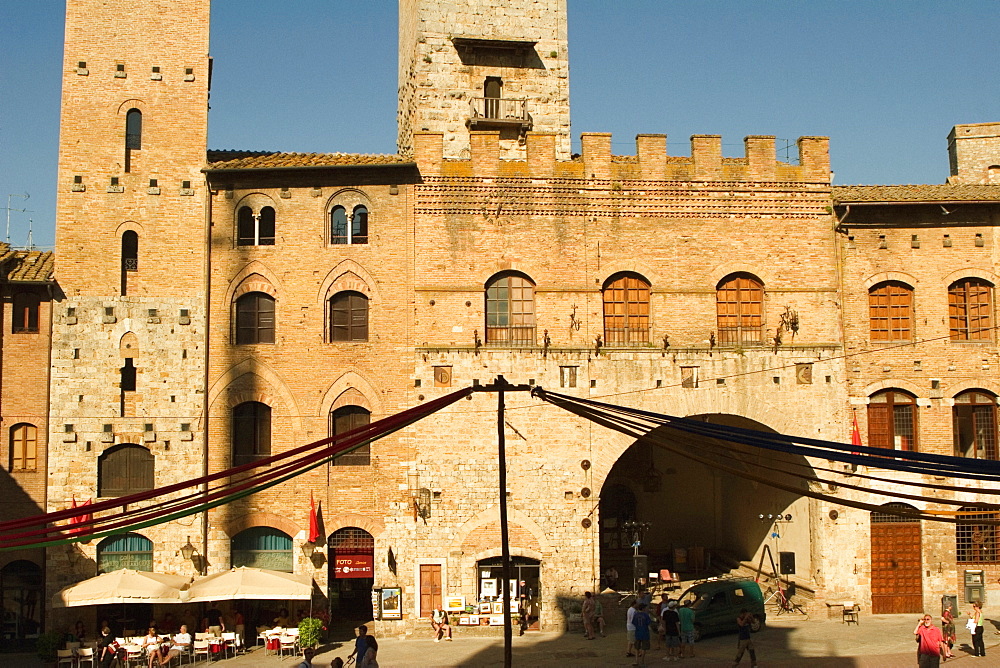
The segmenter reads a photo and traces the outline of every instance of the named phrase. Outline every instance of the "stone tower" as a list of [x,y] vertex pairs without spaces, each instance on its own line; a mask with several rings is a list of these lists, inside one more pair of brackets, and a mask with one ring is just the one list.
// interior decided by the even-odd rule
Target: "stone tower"
[[954,126],[948,137],[948,144],[950,168],[949,184],[1000,184],[1000,123],[979,123]]
[[[198,476],[204,469],[200,428],[205,393],[206,227],[204,168],[206,155],[209,76],[209,0],[67,0],[56,223],[56,279],[66,292],[54,308],[50,417],[49,510],[63,509],[75,495],[76,500],[113,497]],[[56,588],[80,575],[73,570],[94,557],[99,541],[73,548],[77,555],[50,549],[48,586]],[[155,549],[155,570],[186,572],[191,566],[161,562],[174,560],[176,549]],[[171,524],[142,531],[155,546],[163,544]],[[195,541],[201,532],[199,521],[184,530]]]
[[412,154],[414,131],[444,132],[444,158],[469,157],[471,131],[500,132],[500,158],[523,160],[525,131],[556,133],[556,158],[566,161],[570,156],[569,73],[566,0],[458,0],[446,3],[435,0],[399,0],[399,75],[398,148],[403,155]]

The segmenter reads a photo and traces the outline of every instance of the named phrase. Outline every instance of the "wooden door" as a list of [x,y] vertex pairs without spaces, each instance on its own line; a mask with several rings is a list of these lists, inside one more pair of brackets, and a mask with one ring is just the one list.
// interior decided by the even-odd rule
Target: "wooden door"
[[921,569],[921,526],[919,521],[876,512],[872,516],[871,532],[872,584],[872,614],[900,614],[919,613],[923,611]]
[[436,564],[426,565],[420,565],[420,609],[421,617],[430,617],[434,609],[442,605],[441,566]]

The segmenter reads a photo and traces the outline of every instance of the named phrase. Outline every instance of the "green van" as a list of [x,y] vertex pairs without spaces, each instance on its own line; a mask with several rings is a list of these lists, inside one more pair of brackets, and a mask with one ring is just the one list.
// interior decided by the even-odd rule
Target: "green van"
[[766,618],[763,595],[758,583],[751,579],[723,579],[700,582],[687,589],[679,598],[680,606],[690,600],[695,614],[696,637],[717,633],[735,633],[738,629],[736,620],[742,609],[746,609],[755,617],[751,627],[751,632],[757,632],[764,626]]

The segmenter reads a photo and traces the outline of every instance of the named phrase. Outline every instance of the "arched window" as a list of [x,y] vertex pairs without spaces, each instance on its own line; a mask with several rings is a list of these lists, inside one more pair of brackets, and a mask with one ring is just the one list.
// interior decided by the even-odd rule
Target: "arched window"
[[121,295],[126,296],[128,292],[128,273],[138,271],[138,236],[135,231],[129,230],[123,233],[121,241]]
[[358,205],[353,210],[351,222],[351,235],[348,243],[353,244],[368,244],[368,209],[363,205]]
[[126,115],[126,149],[139,150],[142,148],[142,112],[134,108],[128,111]]
[[329,299],[330,329],[330,341],[368,341],[368,335],[369,299],[361,293],[352,291],[344,291],[336,294]]
[[242,403],[233,408],[232,415],[232,457],[234,466],[243,465],[271,455],[271,406],[258,402],[252,401]]
[[871,287],[869,291],[870,331],[871,340],[879,342],[908,341],[912,339],[912,318],[913,292],[912,288],[898,281],[887,281]]
[[869,446],[882,448],[913,451],[917,450],[916,431],[916,400],[912,395],[898,390],[887,390],[876,393],[870,397],[867,411]]
[[993,339],[992,324],[992,285],[982,279],[968,278],[951,283],[948,290],[950,338],[954,341],[989,341]]
[[116,497],[151,490],[154,486],[154,477],[155,457],[144,447],[134,444],[123,444],[108,449],[98,458],[98,497]]
[[983,391],[967,391],[955,397],[953,411],[953,437],[956,456],[962,457],[994,460],[998,459],[997,434],[997,413],[996,396]]
[[[366,426],[370,423],[371,415],[370,411],[360,406],[343,406],[330,412],[329,417],[329,436],[336,436],[357,428]],[[361,447],[337,457],[333,461],[333,465],[370,465],[370,444],[366,444]]]
[[330,212],[331,229],[330,238],[332,244],[349,244],[349,239],[346,209],[342,206],[337,205]]
[[237,246],[274,245],[276,236],[276,215],[273,207],[268,206],[262,207],[259,213],[254,213],[250,206],[242,206],[237,213]]
[[1000,520],[1000,515],[995,510],[991,511],[980,507],[963,507],[957,516],[957,520],[967,520],[956,525],[956,562],[961,563],[995,563],[1000,561],[1000,553],[998,553],[998,529],[1000,525],[989,523],[979,523],[975,520]]
[[11,471],[32,471],[37,469],[37,429],[34,425],[27,423],[19,423],[10,428],[10,462],[9,467]]
[[260,292],[250,292],[239,297],[236,302],[236,345],[269,343],[275,343],[275,299],[268,294]]
[[22,291],[14,294],[13,298],[12,321],[12,333],[37,333],[39,329],[39,321],[40,299],[38,293],[31,291]]
[[289,573],[293,572],[293,565],[292,538],[287,534],[277,529],[269,527],[253,527],[240,532],[231,539],[231,564],[232,568],[245,567],[262,568]]
[[512,344],[533,345],[535,341],[535,318],[533,294],[535,284],[524,275],[508,273],[493,278],[486,285],[485,295],[486,307],[486,343],[491,344]]
[[138,533],[127,533],[120,535],[107,537],[98,544],[97,551],[98,573],[106,573],[121,569],[128,569],[149,572],[153,572],[153,546],[152,541]]
[[760,345],[763,340],[763,304],[764,292],[762,282],[750,274],[738,273],[724,278],[717,286],[717,321],[719,345],[727,346]]
[[243,206],[238,210],[237,217],[237,245],[256,245],[256,223],[255,216],[252,210],[249,206]]
[[257,245],[274,245],[276,233],[276,217],[274,207],[266,206],[261,209],[259,216]]
[[637,274],[623,274],[608,280],[603,290],[605,345],[621,345],[649,343],[650,284]]

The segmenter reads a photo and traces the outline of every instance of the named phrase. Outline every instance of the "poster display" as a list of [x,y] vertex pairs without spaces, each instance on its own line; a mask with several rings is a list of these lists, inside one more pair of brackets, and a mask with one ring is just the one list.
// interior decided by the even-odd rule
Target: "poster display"
[[380,592],[381,618],[387,620],[398,619],[402,619],[401,596],[401,588],[383,588]]

